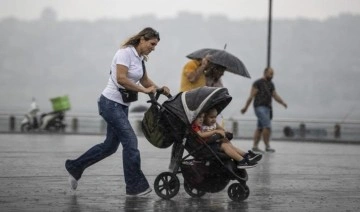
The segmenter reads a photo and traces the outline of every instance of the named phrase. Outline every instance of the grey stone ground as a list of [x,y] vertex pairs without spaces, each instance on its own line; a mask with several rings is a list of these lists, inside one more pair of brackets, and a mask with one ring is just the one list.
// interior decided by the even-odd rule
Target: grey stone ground
[[[171,200],[162,200],[153,191],[149,196],[142,198],[126,198],[125,193],[122,169],[121,147],[117,153],[87,169],[79,183],[78,191],[74,192],[70,190],[67,184],[67,173],[64,168],[64,159],[77,157],[93,145],[103,140],[104,136],[13,134],[0,134],[0,208],[2,212],[11,211],[158,211],[259,211],[360,211],[360,144],[340,144],[293,141],[273,141],[272,145],[278,152],[271,154],[265,154],[263,159],[257,167],[248,170],[250,194],[249,198],[241,203],[231,201],[227,194],[227,188],[217,193],[207,194],[200,199],[192,198],[185,192],[181,185],[180,192]],[[170,149],[158,149],[152,146],[143,138],[139,138],[139,144],[142,155],[142,164],[143,170],[152,185],[158,174],[167,170],[170,154]],[[234,140],[234,144],[244,149],[249,149],[251,145],[251,140]],[[181,183],[184,179],[179,175]]]

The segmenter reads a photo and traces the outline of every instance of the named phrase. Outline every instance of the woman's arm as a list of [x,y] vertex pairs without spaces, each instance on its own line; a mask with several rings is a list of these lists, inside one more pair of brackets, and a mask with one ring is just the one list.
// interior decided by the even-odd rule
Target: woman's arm
[[[140,80],[140,84],[146,88],[153,87],[156,89],[160,88],[148,77],[147,72],[145,72],[143,76]],[[171,94],[170,93],[170,89],[168,87],[164,86],[162,88],[165,95]]]
[[158,88],[159,88],[148,76],[146,71],[145,71],[143,76],[140,80],[140,84],[145,87],[155,86],[153,87]]
[[146,93],[155,92],[156,87],[152,85],[145,87],[139,85],[129,80],[127,76],[128,72],[128,67],[118,64],[116,65],[117,77],[117,82],[125,88],[129,90]]

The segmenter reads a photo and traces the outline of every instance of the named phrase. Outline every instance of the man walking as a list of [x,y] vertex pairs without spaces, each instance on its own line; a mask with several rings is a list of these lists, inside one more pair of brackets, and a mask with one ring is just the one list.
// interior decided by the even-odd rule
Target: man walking
[[255,130],[252,151],[263,152],[258,146],[262,134],[265,145],[265,151],[270,152],[275,152],[275,150],[270,147],[271,123],[272,115],[272,97],[280,104],[287,108],[287,105],[276,92],[274,82],[273,84],[272,80],[274,73],[273,68],[268,67],[264,71],[263,77],[255,81],[251,89],[250,95],[247,100],[245,105],[241,111],[243,115],[247,110],[253,99],[255,98],[254,103],[254,110],[257,117],[257,129]]

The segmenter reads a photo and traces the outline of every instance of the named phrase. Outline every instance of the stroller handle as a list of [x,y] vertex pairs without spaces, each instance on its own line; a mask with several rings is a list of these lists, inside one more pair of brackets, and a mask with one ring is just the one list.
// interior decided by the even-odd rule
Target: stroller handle
[[173,96],[170,94],[165,95],[164,93],[164,89],[162,88],[158,88],[157,90],[156,88],[156,93],[154,94],[155,93],[150,93],[148,94],[150,98],[151,102],[157,102],[157,101],[159,98],[161,94],[162,94],[168,97],[169,98],[170,98]]

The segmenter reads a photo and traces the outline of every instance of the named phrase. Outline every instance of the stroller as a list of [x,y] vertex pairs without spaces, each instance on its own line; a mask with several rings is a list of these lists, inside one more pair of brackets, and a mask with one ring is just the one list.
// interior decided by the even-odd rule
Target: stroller
[[185,92],[181,92],[171,98],[171,96],[161,104],[158,101],[160,94],[159,90],[155,95],[150,95],[150,99],[151,106],[146,112],[142,121],[142,129],[146,139],[156,147],[161,148],[169,148],[172,144],[171,159],[168,171],[160,173],[155,179],[154,184],[154,189],[157,195],[164,199],[170,199],[178,194],[180,187],[180,182],[177,175],[182,174],[184,181],[183,185],[186,193],[193,197],[200,197],[208,193],[213,193],[221,191],[228,185],[231,180],[237,180],[228,187],[228,195],[232,201],[242,201],[248,198],[250,192],[249,188],[246,184],[248,177],[246,170],[237,168],[235,162],[223,152],[216,152],[202,139],[192,130],[191,125],[192,121],[201,113],[211,108],[216,108],[219,113],[229,104],[232,98],[229,94],[227,88],[217,88],[205,86]]

